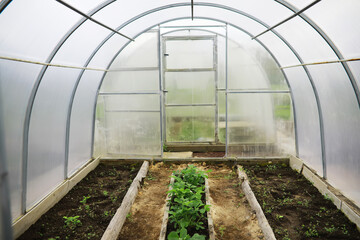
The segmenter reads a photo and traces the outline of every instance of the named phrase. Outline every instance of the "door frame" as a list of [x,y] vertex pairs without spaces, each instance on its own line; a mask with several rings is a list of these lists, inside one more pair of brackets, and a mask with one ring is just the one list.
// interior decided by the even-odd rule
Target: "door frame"
[[[219,142],[218,113],[219,109],[218,98],[218,93],[219,89],[218,84],[218,59],[217,48],[218,50],[217,41],[217,35],[201,35],[197,36],[161,36],[161,42],[162,48],[161,56],[162,86],[162,100],[164,104],[162,106],[163,126],[163,133],[164,145],[169,143],[174,144],[202,144],[206,143],[213,144],[218,144]],[[167,139],[166,116],[166,107],[167,105],[165,96],[167,92],[166,87],[165,72],[207,72],[210,71],[214,73],[214,80],[215,88],[214,86],[215,95],[214,104],[178,104],[184,106],[215,106],[214,133],[214,141],[184,141],[168,142]],[[173,69],[168,69],[167,64],[166,57],[168,56],[166,53],[166,41],[180,41],[183,40],[213,40],[213,63],[211,68],[195,68]]]

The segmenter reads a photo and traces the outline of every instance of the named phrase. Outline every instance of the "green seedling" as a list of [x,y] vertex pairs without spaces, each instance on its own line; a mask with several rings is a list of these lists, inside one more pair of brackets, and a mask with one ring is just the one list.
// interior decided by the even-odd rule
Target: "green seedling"
[[280,220],[285,217],[282,215],[278,215],[277,213],[276,218],[276,219]]
[[222,226],[219,227],[220,236],[223,237],[224,233],[224,232],[226,229],[226,227],[222,225]]
[[65,224],[64,227],[67,227],[73,230],[74,229],[77,227],[82,225],[81,221],[79,220],[79,216],[69,217],[64,216],[63,218],[65,219],[64,224]]
[[83,198],[80,202],[80,203],[85,204],[86,204],[88,199],[92,197],[90,196],[83,196]]
[[108,191],[103,191],[103,194],[106,198],[108,195]]
[[325,226],[325,230],[330,233],[332,233],[336,231],[336,226],[335,228],[333,224],[332,226],[328,228],[326,227]]

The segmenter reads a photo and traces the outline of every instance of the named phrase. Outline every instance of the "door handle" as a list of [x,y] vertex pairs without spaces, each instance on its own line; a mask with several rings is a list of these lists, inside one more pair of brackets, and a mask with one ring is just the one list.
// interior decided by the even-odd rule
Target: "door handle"
[[164,56],[167,57],[170,55],[168,53],[164,53]]

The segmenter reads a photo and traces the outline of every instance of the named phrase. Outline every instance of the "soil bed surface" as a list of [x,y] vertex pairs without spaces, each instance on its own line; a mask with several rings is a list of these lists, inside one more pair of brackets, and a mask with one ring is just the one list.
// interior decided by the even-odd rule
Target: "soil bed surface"
[[191,164],[203,170],[212,170],[208,175],[210,189],[212,218],[213,218],[216,234],[216,239],[231,240],[239,239],[246,240],[264,239],[257,221],[256,216],[247,203],[246,198],[242,192],[236,172],[232,165],[220,164],[216,164],[208,165],[204,163],[175,164],[167,163],[158,163],[150,166],[149,172],[130,212],[125,223],[118,239],[121,240],[131,240],[135,239],[148,240],[155,240],[159,238],[160,230],[165,207],[166,198],[170,180],[171,173],[176,170],[184,169]]
[[57,239],[61,240],[70,239],[100,239],[114,214],[121,203],[128,189],[140,168],[141,163],[131,164],[112,166],[100,164],[95,170],[91,172],[79,183],[58,203],[45,214],[18,239],[22,240],[39,239]]
[[309,181],[286,165],[276,164],[277,165],[259,166],[244,166],[245,170],[248,175],[252,189],[268,220],[277,238],[285,240],[289,239],[293,240],[308,239],[322,239],[327,240],[331,239],[342,240],[348,239],[355,240],[360,239],[360,234],[355,224],[351,223],[341,211],[328,199],[321,194]]

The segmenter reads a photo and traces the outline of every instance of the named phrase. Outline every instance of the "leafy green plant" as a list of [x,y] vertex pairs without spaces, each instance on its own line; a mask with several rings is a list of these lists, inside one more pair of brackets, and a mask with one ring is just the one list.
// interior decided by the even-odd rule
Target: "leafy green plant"
[[171,204],[169,212],[169,221],[174,224],[174,225],[177,230],[172,232],[168,235],[168,240],[175,239],[205,239],[205,236],[196,234],[191,237],[187,233],[187,229],[191,227],[197,230],[204,229],[203,224],[204,226],[203,217],[204,213],[208,211],[210,206],[203,203],[202,200],[202,194],[204,193],[205,185],[204,187],[205,178],[207,178],[206,172],[200,170],[191,165],[181,171],[175,171],[172,177],[176,180],[172,185],[172,190],[168,191],[171,198]]
[[63,218],[65,219],[64,224],[65,224],[64,227],[67,227],[73,230],[74,229],[77,227],[82,225],[81,221],[79,220],[79,216],[69,217],[64,216]]
[[223,237],[224,233],[224,232],[226,229],[226,227],[222,225],[219,227],[220,236]]
[[330,233],[334,232],[335,230],[336,232],[336,228],[333,224],[332,226],[328,228],[326,227],[325,226],[325,230]]
[[103,194],[106,198],[108,195],[108,191],[105,191],[104,189]]

